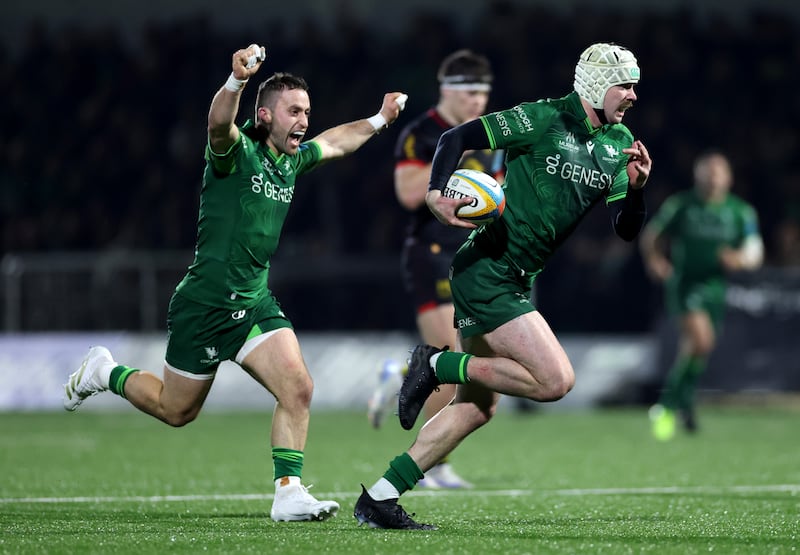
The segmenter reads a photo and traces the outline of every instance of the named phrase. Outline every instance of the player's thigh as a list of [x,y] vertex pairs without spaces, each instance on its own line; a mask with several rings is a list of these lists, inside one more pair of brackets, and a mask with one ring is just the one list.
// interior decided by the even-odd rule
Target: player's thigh
[[697,356],[703,356],[709,354],[715,345],[716,336],[712,320],[708,312],[701,310],[693,310],[683,314],[681,318],[681,324],[682,340],[685,344],[685,349]]
[[160,397],[160,402],[163,408],[168,412],[176,414],[196,414],[202,406],[213,384],[214,374],[198,375],[178,370],[165,365],[163,376],[163,387]]
[[696,355],[705,355],[713,349],[718,331],[721,328],[725,305],[725,282],[717,278],[703,281],[684,280],[679,282],[672,283],[668,295],[673,311],[679,315],[683,347]]
[[477,344],[473,347],[494,355],[511,359],[523,366],[535,377],[541,381],[549,381],[554,378],[574,381],[574,370],[564,349],[540,312],[534,311],[520,315],[485,334],[477,336]]
[[450,303],[446,303],[424,311],[417,315],[417,326],[423,341],[428,344],[433,345],[440,348],[446,345],[453,349],[455,348],[455,341],[456,331],[454,325],[454,306]]
[[310,375],[307,369],[295,332],[290,328],[280,328],[267,333],[257,346],[248,353],[240,363],[245,370],[280,400],[289,395],[301,394],[310,396],[313,387]]

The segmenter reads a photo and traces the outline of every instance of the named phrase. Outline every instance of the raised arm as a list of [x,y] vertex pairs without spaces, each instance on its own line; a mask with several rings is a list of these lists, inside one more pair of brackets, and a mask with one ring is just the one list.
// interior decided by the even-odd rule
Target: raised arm
[[384,95],[383,101],[380,111],[369,118],[362,119],[339,125],[328,129],[312,139],[320,146],[322,154],[322,160],[329,160],[343,157],[353,152],[362,146],[366,141],[396,120],[405,104],[408,95],[398,92],[391,92]]
[[250,77],[257,72],[266,56],[264,47],[253,44],[246,48],[236,51],[232,58],[232,72],[225,84],[219,89],[212,100],[208,116],[208,134],[209,144],[213,152],[221,154],[228,150],[239,138],[239,131],[235,124],[235,119],[238,112],[242,90]]

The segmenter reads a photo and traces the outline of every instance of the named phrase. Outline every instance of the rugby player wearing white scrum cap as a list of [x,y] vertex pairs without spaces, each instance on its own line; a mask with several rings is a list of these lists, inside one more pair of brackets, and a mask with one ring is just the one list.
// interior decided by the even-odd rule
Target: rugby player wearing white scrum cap
[[[554,333],[531,301],[531,287],[547,261],[593,206],[603,203],[610,207],[612,227],[623,240],[632,241],[639,233],[646,216],[643,188],[653,166],[649,152],[621,121],[637,98],[634,88],[641,75],[634,54],[619,45],[598,42],[582,52],[575,70],[574,91],[563,98],[526,102],[455,127],[441,135],[434,158],[426,203],[441,223],[469,229],[476,226],[455,216],[458,208],[470,201],[445,198],[441,192],[465,151],[490,148],[506,150],[505,211],[500,219],[476,229],[459,249],[451,265],[451,284],[459,339],[454,352],[420,344],[413,351],[399,397],[398,413],[402,427],[412,429],[428,395],[443,383],[457,384],[456,399],[421,428],[412,447],[391,461],[387,470],[369,489],[363,488],[353,513],[358,521],[375,527],[408,529],[433,528],[414,521],[398,503],[399,497],[472,432],[487,423],[495,412],[500,394],[541,401],[556,401],[568,393],[574,385],[575,375],[569,359]],[[515,456],[513,444],[497,455],[496,465],[501,468],[505,457]]]

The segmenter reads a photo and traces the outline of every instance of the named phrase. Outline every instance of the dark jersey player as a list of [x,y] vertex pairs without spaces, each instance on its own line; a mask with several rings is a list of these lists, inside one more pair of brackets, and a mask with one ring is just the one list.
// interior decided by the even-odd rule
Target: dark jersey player
[[[492,69],[487,58],[470,50],[458,50],[445,58],[438,69],[439,97],[437,104],[415,118],[402,129],[395,147],[395,192],[399,203],[411,213],[402,252],[403,279],[415,311],[418,332],[424,342],[441,347],[455,345],[456,337],[453,321],[453,307],[448,272],[455,252],[467,237],[469,230],[440,225],[425,203],[432,162],[440,135],[454,126],[474,120],[485,113],[493,79]],[[388,359],[381,369],[379,384],[370,401],[368,414],[373,426],[378,427],[391,406],[395,406],[402,376],[395,373],[405,371],[403,365]],[[457,166],[478,170],[502,179],[502,152],[485,149],[465,152]],[[458,475],[447,460],[442,460],[427,472],[419,487],[461,488],[470,487],[470,483]],[[455,386],[448,384],[441,387],[429,397],[424,408],[426,416],[431,417],[451,401],[455,393]]]

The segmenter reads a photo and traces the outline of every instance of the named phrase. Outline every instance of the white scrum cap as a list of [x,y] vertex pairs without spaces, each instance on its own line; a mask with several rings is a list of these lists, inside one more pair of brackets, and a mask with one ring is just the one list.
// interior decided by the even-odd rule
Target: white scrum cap
[[611,43],[596,43],[584,50],[580,57],[575,69],[574,89],[580,97],[584,98],[596,109],[602,109],[605,95],[609,88],[616,85],[631,83],[638,83],[640,79],[640,70],[635,57],[631,51],[621,46]]

